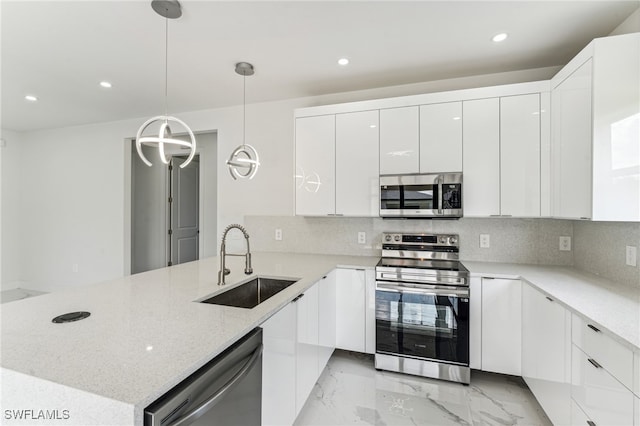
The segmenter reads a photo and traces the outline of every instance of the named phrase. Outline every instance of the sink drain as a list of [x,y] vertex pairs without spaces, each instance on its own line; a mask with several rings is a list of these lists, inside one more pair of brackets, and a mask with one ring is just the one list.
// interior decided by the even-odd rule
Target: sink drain
[[52,323],[63,323],[72,322],[84,319],[90,316],[90,312],[82,311],[73,312],[60,315],[52,319]]

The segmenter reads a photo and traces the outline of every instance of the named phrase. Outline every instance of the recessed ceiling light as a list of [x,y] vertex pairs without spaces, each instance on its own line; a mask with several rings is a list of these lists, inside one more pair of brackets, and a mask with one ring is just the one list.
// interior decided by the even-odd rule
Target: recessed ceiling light
[[338,60],[338,64],[342,66],[345,66],[349,64],[349,59],[345,58],[341,58]]
[[99,83],[101,87],[106,88],[111,88],[112,86],[112,84],[110,82],[106,81],[102,81]]
[[36,96],[32,95],[26,95],[25,98],[25,100],[32,102],[35,102],[39,99]]
[[453,117],[453,120],[459,120],[462,118],[460,116],[457,116]]
[[493,42],[501,42],[507,39],[508,35],[507,33],[498,33],[500,34],[496,34],[492,39]]
[[368,127],[372,128],[372,129],[377,127],[377,125],[373,124],[372,124]]

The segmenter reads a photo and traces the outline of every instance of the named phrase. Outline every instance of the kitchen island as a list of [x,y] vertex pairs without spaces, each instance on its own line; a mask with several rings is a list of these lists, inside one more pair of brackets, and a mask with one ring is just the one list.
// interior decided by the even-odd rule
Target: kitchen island
[[[144,408],[313,285],[320,278],[338,266],[362,268],[374,268],[378,257],[280,253],[253,253],[254,275],[244,275],[244,259],[230,256],[226,264],[231,270],[225,288],[217,285],[219,259],[215,257],[134,275],[69,291],[62,291],[2,305],[2,424],[141,425]],[[235,286],[253,276],[264,276],[298,279],[295,283],[251,310],[195,302],[208,296]],[[59,314],[87,310],[92,316],[76,322],[55,324],[50,321]]]

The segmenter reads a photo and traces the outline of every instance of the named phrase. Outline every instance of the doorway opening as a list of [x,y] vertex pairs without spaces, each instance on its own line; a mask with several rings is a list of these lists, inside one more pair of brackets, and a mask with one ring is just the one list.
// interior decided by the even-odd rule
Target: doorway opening
[[130,177],[131,199],[130,246],[130,273],[134,274],[200,259],[215,254],[215,236],[217,232],[217,134],[213,132],[198,134],[198,150],[192,162],[184,168],[179,167],[186,159],[186,154],[178,149],[174,152],[166,152],[172,157],[168,166],[158,160],[157,148],[143,146],[144,153],[153,163],[152,168],[145,165],[137,154],[134,141],[130,144],[131,172]]

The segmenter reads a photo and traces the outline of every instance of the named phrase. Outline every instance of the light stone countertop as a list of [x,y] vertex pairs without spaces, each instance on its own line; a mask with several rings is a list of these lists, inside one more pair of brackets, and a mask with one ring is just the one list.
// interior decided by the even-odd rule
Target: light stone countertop
[[601,328],[610,332],[614,338],[634,350],[640,353],[640,284],[636,287],[620,284],[592,274],[568,267],[465,261],[461,261],[469,271],[472,276],[482,276],[500,278],[522,279],[576,313],[596,324]]
[[[210,258],[126,277],[69,291],[55,292],[2,305],[1,368],[6,369],[121,402],[134,409],[135,424],[141,424],[142,411],[145,407],[276,312],[336,267],[374,268],[380,257],[279,253],[253,253],[252,258],[254,275],[295,278],[299,281],[252,309],[235,308],[194,302],[214,293],[226,290],[251,277],[244,275],[244,257],[227,257],[227,265],[231,270],[226,287],[217,286],[218,257]],[[77,322],[58,324],[50,322],[56,315],[76,311],[90,311],[91,317]]]
[[[230,256],[227,262],[232,272],[227,278],[227,288],[217,287],[218,258],[210,258],[67,291],[48,294],[2,305],[1,365],[10,375],[41,379],[52,384],[61,384],[63,389],[75,389],[114,403],[120,410],[130,411],[135,424],[142,424],[142,411],[145,407],[276,312],[336,267],[374,268],[380,257],[321,255],[265,252],[253,254],[254,275],[301,279],[297,283],[250,310],[193,302],[231,287],[252,277],[243,275],[244,258]],[[640,351],[640,288],[620,285],[600,277],[571,268],[515,264],[463,261],[473,276],[523,279],[572,310],[579,313],[613,334],[618,340]],[[80,310],[91,311],[91,316],[85,320],[64,324],[52,324],[51,319],[60,314]],[[39,390],[46,386],[36,385]]]

